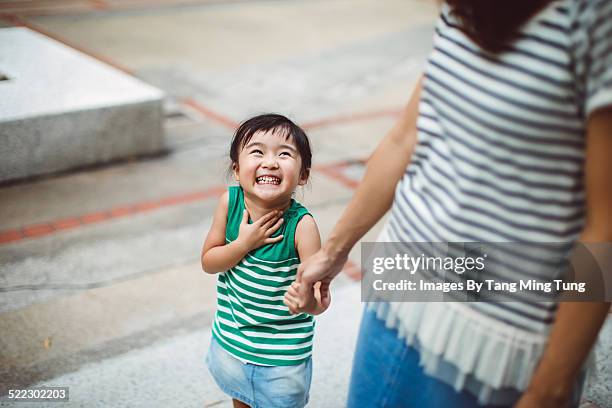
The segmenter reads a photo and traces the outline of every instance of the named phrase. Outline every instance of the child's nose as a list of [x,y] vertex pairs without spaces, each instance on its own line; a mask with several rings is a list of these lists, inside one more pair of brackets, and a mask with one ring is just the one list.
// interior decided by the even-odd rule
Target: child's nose
[[276,168],[278,165],[278,163],[276,159],[276,156],[270,155],[265,157],[264,156],[263,166],[267,168]]

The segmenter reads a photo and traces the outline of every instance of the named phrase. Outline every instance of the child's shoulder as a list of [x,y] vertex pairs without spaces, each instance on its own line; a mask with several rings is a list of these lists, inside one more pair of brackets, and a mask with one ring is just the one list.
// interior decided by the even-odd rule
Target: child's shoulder
[[312,228],[317,229],[317,224],[314,218],[310,212],[306,212],[308,213],[304,213],[298,221],[296,227],[296,234],[301,230],[308,231],[314,229]]
[[303,230],[307,231],[311,230],[313,226],[316,228],[316,223],[313,216],[307,208],[296,200],[292,199],[291,207],[287,210],[287,217],[295,219],[296,231],[296,236],[298,233],[298,231]]
[[294,240],[295,248],[301,258],[317,251],[321,245],[320,234],[315,219],[310,213],[305,213],[299,220],[296,226]]
[[225,209],[227,212],[230,197],[230,193],[226,189],[219,197],[217,204],[217,208],[220,209]]
[[295,234],[297,240],[301,237],[306,237],[316,233],[318,236],[318,227],[313,215],[311,213],[307,208],[296,200],[292,200],[292,204],[289,210],[292,213],[291,216],[296,218],[296,227]]
[[242,208],[244,199],[244,195],[241,186],[237,186],[228,186],[226,190],[222,195],[222,200],[226,203],[226,207],[231,210],[234,209],[238,209]]
[[300,220],[305,217],[304,216],[308,215],[312,218],[312,215],[308,209],[303,205],[296,200],[292,198],[291,203],[291,204],[287,210],[286,215],[292,218],[294,217],[298,218],[298,221],[302,221]]
[[222,194],[227,195],[228,200],[234,200],[243,195],[241,186],[237,185],[231,185],[227,187],[227,190]]
[[306,240],[315,234],[318,234],[318,228],[313,216],[306,207],[294,199],[292,199],[291,205],[284,215],[287,223],[294,226],[294,239],[296,247],[297,248],[299,241]]

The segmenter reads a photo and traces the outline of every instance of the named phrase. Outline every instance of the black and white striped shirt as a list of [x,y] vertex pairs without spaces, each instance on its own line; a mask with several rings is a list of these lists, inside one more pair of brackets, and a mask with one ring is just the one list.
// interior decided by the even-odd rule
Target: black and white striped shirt
[[[564,242],[571,246],[578,238],[585,223],[585,197],[584,172],[586,120],[595,110],[612,105],[612,0],[562,0],[553,2],[522,27],[518,40],[498,56],[484,52],[458,28],[458,23],[445,5],[437,23],[433,49],[426,64],[417,124],[418,143],[410,164],[397,188],[387,232],[391,241],[418,242]],[[557,304],[532,302],[517,297],[517,302],[468,303],[473,310],[496,320],[533,333],[546,333],[554,319]],[[501,267],[495,270],[502,276],[506,274],[516,280],[525,271]]]

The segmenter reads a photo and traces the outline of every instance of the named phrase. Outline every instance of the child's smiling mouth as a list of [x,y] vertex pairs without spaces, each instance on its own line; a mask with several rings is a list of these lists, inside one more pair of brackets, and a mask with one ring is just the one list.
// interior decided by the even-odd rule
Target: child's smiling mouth
[[281,179],[279,177],[270,175],[264,175],[256,178],[256,183],[259,185],[278,185],[281,183]]

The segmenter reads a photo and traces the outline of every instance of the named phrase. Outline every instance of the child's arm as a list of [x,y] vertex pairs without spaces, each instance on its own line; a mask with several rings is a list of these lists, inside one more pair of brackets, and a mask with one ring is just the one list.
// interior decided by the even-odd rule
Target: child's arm
[[[297,308],[298,300],[298,292],[299,284],[295,281],[288,290],[285,296],[284,302],[294,314],[299,313],[307,313],[315,315],[321,314],[329,307],[331,300],[331,295],[329,289],[329,283],[322,284],[320,282],[314,285],[313,289],[309,294],[309,298],[305,307],[301,308]],[[302,218],[296,227],[295,238],[296,249],[301,261],[303,262],[320,249],[321,245],[320,235],[316,223],[312,217],[307,215]]]
[[225,192],[221,197],[214,215],[212,224],[202,248],[201,261],[202,267],[205,272],[212,274],[226,271],[240,262],[248,252],[265,244],[278,242],[283,239],[282,235],[273,238],[269,237],[282,225],[281,211],[272,211],[251,224],[248,224],[249,214],[245,209],[237,240],[227,244],[225,240],[227,220],[229,193]]

